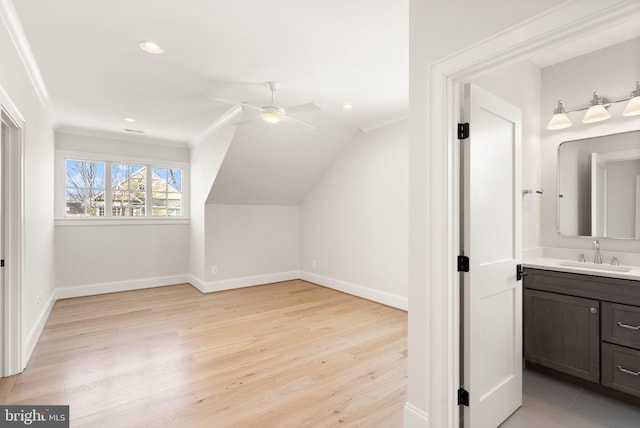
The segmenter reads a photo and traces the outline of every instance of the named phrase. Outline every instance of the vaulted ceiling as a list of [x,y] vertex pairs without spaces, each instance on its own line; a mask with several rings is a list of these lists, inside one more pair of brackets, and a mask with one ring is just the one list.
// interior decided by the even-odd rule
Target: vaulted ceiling
[[[264,83],[273,80],[281,84],[276,98],[282,107],[314,102],[323,107],[322,111],[297,115],[318,128],[315,132],[290,122],[273,125],[259,122],[239,127],[219,176],[215,202],[297,204],[353,134],[407,117],[408,105],[408,0],[325,0],[319,3],[296,0],[236,0],[120,0],[98,1],[76,0],[14,0],[14,6],[42,75],[51,102],[56,126],[60,129],[91,130],[129,138],[150,138],[180,145],[193,144],[211,124],[231,107],[213,98],[223,98],[265,105],[271,95]],[[154,40],[165,49],[159,56],[145,52],[137,45],[144,40]],[[245,109],[243,120],[258,113]],[[346,102],[354,106],[350,112],[341,108]],[[124,122],[125,117],[136,119],[134,123]],[[144,132],[131,134],[125,128]]]

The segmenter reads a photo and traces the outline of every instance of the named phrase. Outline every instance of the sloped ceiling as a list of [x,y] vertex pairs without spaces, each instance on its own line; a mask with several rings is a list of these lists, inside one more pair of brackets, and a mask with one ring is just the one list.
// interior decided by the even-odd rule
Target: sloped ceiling
[[[221,171],[213,201],[245,204],[258,199],[296,203],[353,133],[404,118],[408,109],[408,0],[325,0],[319,3],[296,0],[187,0],[120,0],[98,1],[76,0],[21,0],[13,2],[49,93],[57,126],[64,130],[83,129],[133,137],[124,131],[125,127],[145,132],[139,138],[147,137],[184,145],[190,144],[231,106],[213,100],[224,98],[264,105],[270,96],[264,82],[279,81],[278,102],[284,107],[310,102],[318,103],[324,110],[299,116],[319,128],[315,132],[286,123],[275,126],[259,123],[240,127]],[[140,40],[154,40],[166,49],[162,55],[147,54],[138,47]],[[276,196],[271,187],[290,193],[290,197]],[[355,105],[351,112],[340,108],[346,101]],[[133,124],[124,121],[125,116],[137,119]]]

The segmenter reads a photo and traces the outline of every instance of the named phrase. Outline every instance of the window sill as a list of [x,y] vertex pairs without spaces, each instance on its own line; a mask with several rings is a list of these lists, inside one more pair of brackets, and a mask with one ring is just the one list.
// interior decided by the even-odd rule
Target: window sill
[[77,226],[105,226],[138,225],[181,225],[190,224],[190,219],[186,217],[166,218],[144,218],[139,218],[59,218],[55,219],[54,224],[56,227]]

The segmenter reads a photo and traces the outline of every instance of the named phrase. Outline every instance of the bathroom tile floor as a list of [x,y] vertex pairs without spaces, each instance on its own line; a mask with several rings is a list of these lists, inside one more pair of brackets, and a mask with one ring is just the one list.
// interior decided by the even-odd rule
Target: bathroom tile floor
[[500,428],[597,428],[640,428],[640,408],[610,398],[533,371],[526,368],[523,372],[523,406],[513,414],[502,424]]

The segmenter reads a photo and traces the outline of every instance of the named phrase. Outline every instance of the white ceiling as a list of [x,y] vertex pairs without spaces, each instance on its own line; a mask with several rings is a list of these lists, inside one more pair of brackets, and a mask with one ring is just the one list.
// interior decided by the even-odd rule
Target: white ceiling
[[[221,97],[262,105],[270,98],[265,83],[270,80],[279,81],[278,102],[285,107],[314,101],[324,108],[322,112],[299,114],[300,118],[317,126],[316,132],[286,122],[275,126],[259,122],[239,127],[208,200],[217,203],[298,204],[354,133],[406,118],[408,107],[408,0],[326,0],[319,2],[292,0],[180,0],[17,0],[13,2],[51,99],[55,122],[60,129],[97,132],[129,138],[150,138],[170,144],[188,146],[231,106],[213,100]],[[595,30],[599,36],[573,42],[531,57],[541,68],[639,35],[640,27],[636,21],[618,27]],[[137,46],[141,40],[154,40],[166,48],[162,56],[145,53]],[[340,109],[345,101],[355,105],[350,112]],[[125,132],[125,127],[143,131],[142,136]],[[124,121],[125,116],[137,119],[133,124]],[[245,110],[245,118],[256,112]]]
[[[265,106],[271,95],[264,83],[273,79],[281,85],[276,97],[282,108],[315,101],[324,111],[295,115],[318,127],[315,132],[288,122],[273,126],[262,122],[239,127],[209,198],[210,203],[298,204],[355,133],[406,118],[408,110],[408,0],[325,0],[318,2],[294,0],[134,0],[13,0],[51,100],[57,129],[132,139],[151,138],[156,142],[189,146],[232,106],[213,100],[221,97]],[[152,55],[141,50],[138,45],[141,40],[154,40],[166,49],[162,55]],[[124,132],[125,127],[145,132],[141,135]],[[351,112],[340,107],[347,102],[354,104]],[[257,113],[245,108],[244,119]],[[124,121],[125,116],[137,119],[133,124]]]
[[[62,126],[123,133],[124,128],[143,130],[145,136],[187,143],[208,127],[229,105],[214,101],[216,97],[252,102],[263,106],[270,94],[263,83],[272,79],[281,83],[278,100],[283,107],[314,101],[324,108],[324,112],[302,116],[310,122],[366,129],[406,116],[408,105],[408,0],[326,0],[319,2],[292,0],[237,0],[108,0],[20,0],[13,2],[53,102],[55,123]],[[138,46],[140,40],[154,40],[166,48],[163,55],[154,55],[142,51]],[[346,102],[354,103],[354,111],[346,112],[339,107]],[[124,117],[136,118],[134,125],[124,122]]]

